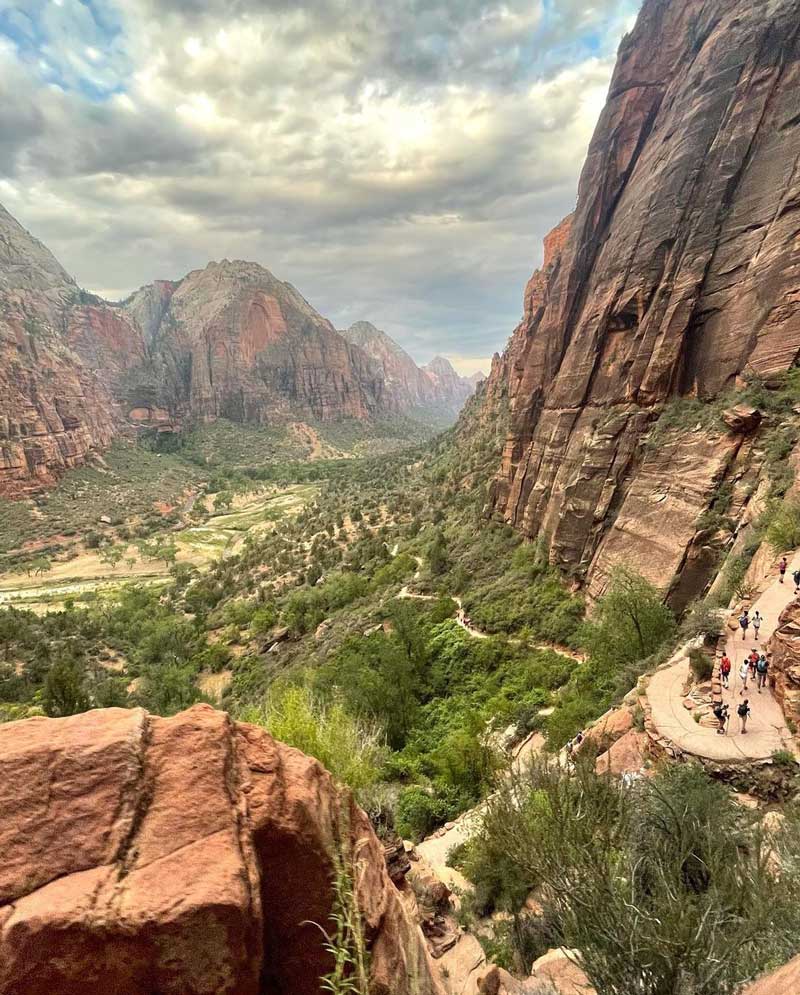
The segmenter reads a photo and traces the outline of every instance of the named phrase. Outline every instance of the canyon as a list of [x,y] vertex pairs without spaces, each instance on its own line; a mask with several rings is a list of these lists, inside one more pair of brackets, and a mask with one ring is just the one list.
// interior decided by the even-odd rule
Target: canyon
[[592,140],[580,182],[576,211],[546,240],[544,268],[533,275],[525,294],[525,315],[502,356],[496,356],[483,396],[482,418],[508,417],[508,433],[501,466],[493,482],[489,511],[529,537],[545,536],[552,561],[600,596],[615,565],[626,562],[668,591],[679,608],[704,588],[713,556],[695,524],[726,482],[742,491],[760,457],[750,424],[735,421],[717,429],[666,433],[656,448],[645,441],[668,401],[716,399],[753,378],[764,382],[792,366],[800,352],[800,127],[796,96],[800,82],[800,27],[795,0],[777,0],[765,9],[740,0],[646,0],[634,29],[622,42],[607,101]]
[[475,383],[460,376],[440,357],[431,372],[422,369],[384,333],[342,335],[293,288],[256,263],[224,260],[192,272],[179,281],[157,281],[138,290],[122,303],[112,304],[82,290],[45,247],[0,206],[0,384],[4,389],[0,409],[0,494],[16,496],[53,483],[63,471],[101,455],[116,436],[144,428],[165,432],[222,419],[254,426],[306,421],[329,423],[350,419],[362,422],[404,414],[453,421]]

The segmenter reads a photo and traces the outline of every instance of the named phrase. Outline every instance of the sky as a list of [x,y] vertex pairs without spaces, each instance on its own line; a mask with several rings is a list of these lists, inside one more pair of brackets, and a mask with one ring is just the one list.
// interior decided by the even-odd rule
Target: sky
[[633,25],[638,0],[15,0],[0,0],[0,202],[51,249],[83,287],[114,300],[157,278],[176,279],[216,258],[255,260],[289,282],[338,327],[368,319],[398,340],[420,363],[444,353],[463,374],[487,368],[492,352],[501,350],[521,315],[524,283],[541,260],[541,238],[574,207],[579,171],[604,99],[620,38]]

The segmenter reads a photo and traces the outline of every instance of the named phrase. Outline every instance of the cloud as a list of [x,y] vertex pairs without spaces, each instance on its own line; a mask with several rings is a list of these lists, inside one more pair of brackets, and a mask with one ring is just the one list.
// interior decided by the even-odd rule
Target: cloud
[[117,297],[156,277],[177,277],[213,258],[254,258],[294,285],[340,327],[365,317],[392,333],[423,362],[438,352],[484,359],[501,346],[519,318],[523,284],[540,257],[541,237],[574,206],[577,177],[609,80],[616,46],[637,0],[204,0],[0,0],[0,199],[47,244],[85,287]]

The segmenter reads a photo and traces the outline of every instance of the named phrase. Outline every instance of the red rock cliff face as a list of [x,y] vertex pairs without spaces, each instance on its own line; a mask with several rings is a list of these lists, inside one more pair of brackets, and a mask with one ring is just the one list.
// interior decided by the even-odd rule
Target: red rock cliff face
[[533,279],[523,322],[490,377],[489,400],[505,390],[511,407],[511,432],[491,501],[496,512],[528,536],[547,535],[553,560],[579,575],[589,574],[595,594],[602,590],[609,568],[624,559],[662,585],[683,569],[696,534],[692,524],[718,484],[746,455],[741,436],[716,439],[691,435],[647,456],[640,443],[666,399],[680,395],[714,396],[747,370],[764,376],[792,365],[800,350],[800,21],[799,0],[754,5],[748,0],[646,0],[634,30],[622,43],[607,102],[593,138],[580,183],[577,208],[568,231],[561,232],[544,274]]
[[384,381],[380,368],[362,351],[349,343],[291,287],[257,264],[226,260],[193,272],[177,284],[160,284],[144,288],[125,303],[124,312],[143,331],[148,355],[146,363],[130,377],[123,401],[131,409],[155,402],[179,415],[209,421],[222,417],[256,424],[293,415],[332,421],[347,417],[365,419],[384,410]]
[[424,941],[387,874],[380,845],[363,813],[341,795],[319,763],[278,743],[258,728],[236,723],[208,706],[198,706],[169,719],[149,716],[141,710],[103,709],[66,719],[32,719],[0,727],[0,995],[146,995],[321,995],[321,977],[332,968],[320,927],[332,931],[334,853],[352,854],[353,882],[369,951],[371,995],[442,995],[430,972]]
[[80,290],[43,245],[37,241],[0,206],[0,493],[18,495],[39,486],[53,483],[62,470],[78,465],[109,446],[119,420],[110,392],[73,350],[67,332],[68,316],[81,300]]

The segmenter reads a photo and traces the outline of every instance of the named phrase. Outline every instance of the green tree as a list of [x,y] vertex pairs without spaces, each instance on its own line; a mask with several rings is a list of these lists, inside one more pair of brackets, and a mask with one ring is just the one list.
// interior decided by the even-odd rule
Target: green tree
[[654,653],[675,633],[675,620],[670,610],[665,606],[661,592],[639,575],[625,567],[618,567],[612,573],[608,590],[598,602],[592,621],[586,626],[586,644],[593,659],[614,667],[644,659]]
[[125,551],[123,547],[118,545],[109,545],[101,548],[98,555],[101,561],[111,567],[114,571],[125,555]]
[[447,544],[442,529],[438,529],[429,545],[427,552],[429,565],[432,576],[436,577],[440,576],[446,572],[449,565]]
[[83,664],[74,658],[66,657],[57,661],[50,667],[45,680],[43,694],[43,706],[47,715],[53,717],[63,717],[86,711],[90,704],[85,684],[85,670]]

